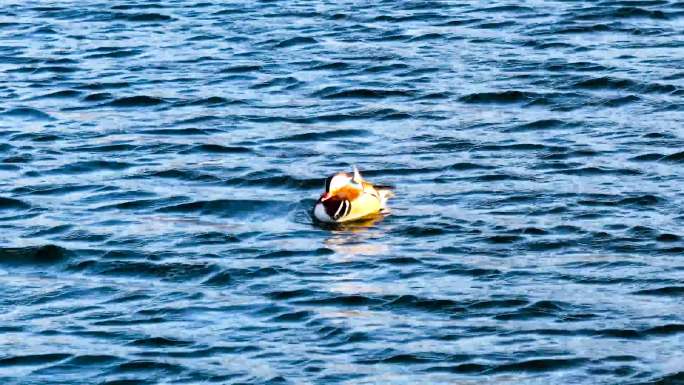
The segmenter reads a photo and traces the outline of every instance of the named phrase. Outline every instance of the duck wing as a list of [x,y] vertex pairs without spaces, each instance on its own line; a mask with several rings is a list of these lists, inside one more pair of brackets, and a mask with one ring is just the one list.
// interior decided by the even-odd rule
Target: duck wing
[[376,195],[367,192],[360,195],[357,198],[350,202],[351,209],[348,214],[338,219],[339,222],[356,220],[379,212],[382,208],[381,204],[382,202],[380,198]]

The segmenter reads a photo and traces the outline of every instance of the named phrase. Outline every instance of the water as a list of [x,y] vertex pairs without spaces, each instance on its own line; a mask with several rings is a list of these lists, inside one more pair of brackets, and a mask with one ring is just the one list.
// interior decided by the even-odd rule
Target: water
[[[683,148],[684,142],[684,6],[678,1],[343,2],[331,1],[162,1],[5,1],[0,7],[0,374],[2,384],[480,384],[671,384],[684,382]],[[357,164],[369,180],[398,186],[390,215],[378,221],[338,229],[316,227],[308,214],[328,175]]]

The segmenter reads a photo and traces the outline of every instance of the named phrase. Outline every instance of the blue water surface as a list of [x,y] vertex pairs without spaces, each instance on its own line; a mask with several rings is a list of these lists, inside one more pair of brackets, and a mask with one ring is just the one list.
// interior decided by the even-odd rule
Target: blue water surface
[[[520,1],[196,1],[10,0],[0,3],[0,383],[7,384],[532,384],[684,384],[684,4],[674,0]],[[312,222],[310,211],[327,175],[348,169],[355,163],[369,180],[397,186],[390,216],[340,228],[321,227]]]

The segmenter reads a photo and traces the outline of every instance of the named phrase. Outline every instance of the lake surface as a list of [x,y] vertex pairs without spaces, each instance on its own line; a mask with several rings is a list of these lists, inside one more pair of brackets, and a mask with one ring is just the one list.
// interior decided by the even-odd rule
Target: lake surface
[[[0,383],[11,384],[678,384],[684,381],[684,7],[679,1],[234,1],[157,1],[3,1],[0,12]],[[338,229],[314,225],[309,213],[329,174],[350,169],[355,163],[369,180],[397,186],[390,216]]]

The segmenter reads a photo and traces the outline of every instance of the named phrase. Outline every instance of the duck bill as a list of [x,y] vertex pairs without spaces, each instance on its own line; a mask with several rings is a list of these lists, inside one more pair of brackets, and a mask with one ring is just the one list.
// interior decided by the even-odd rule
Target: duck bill
[[322,194],[319,200],[322,202],[323,202],[331,198],[333,195],[328,192],[326,192]]

